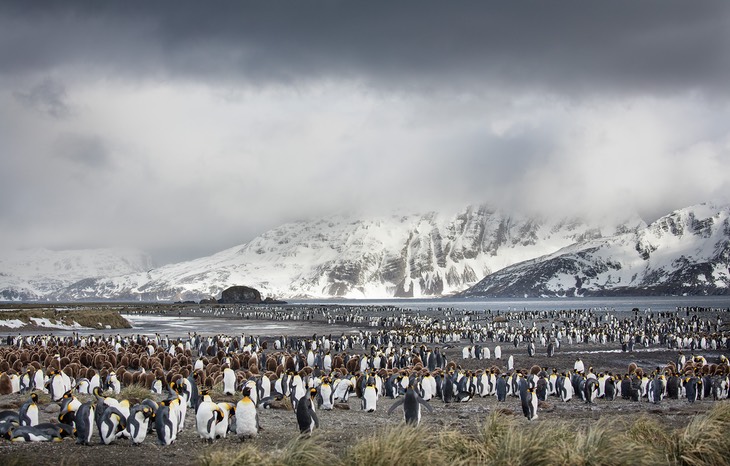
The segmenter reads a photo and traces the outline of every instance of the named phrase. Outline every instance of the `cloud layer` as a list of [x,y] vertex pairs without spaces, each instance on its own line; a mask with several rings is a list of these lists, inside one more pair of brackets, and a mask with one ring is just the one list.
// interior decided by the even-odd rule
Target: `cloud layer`
[[730,73],[730,6],[725,2],[613,2],[606,4],[579,2],[457,2],[447,7],[439,2],[330,2],[154,2],[143,7],[125,2],[98,5],[85,2],[16,3],[0,5],[0,148],[5,166],[0,173],[0,240],[8,247],[49,247],[134,246],[151,251],[160,262],[190,258],[239,244],[281,222],[344,210],[387,212],[398,206],[424,210],[480,202],[555,215],[641,212],[647,219],[690,204],[724,197],[729,191],[730,139],[727,77]]

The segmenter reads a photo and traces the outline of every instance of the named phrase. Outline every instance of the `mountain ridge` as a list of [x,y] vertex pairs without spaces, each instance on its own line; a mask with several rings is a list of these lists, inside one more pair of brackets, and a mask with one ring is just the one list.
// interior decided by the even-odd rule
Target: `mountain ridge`
[[656,220],[644,228],[612,237],[577,243],[550,254],[512,265],[486,277],[475,285],[456,295],[462,297],[553,297],[576,296],[661,295],[726,295],[730,286],[730,207],[705,203],[677,210]]
[[[380,298],[459,296],[586,296],[597,293],[656,293],[671,294],[684,270],[703,269],[706,283],[713,280],[728,253],[727,206],[701,204],[676,211],[648,225],[634,215],[622,222],[589,222],[576,218],[551,219],[507,213],[488,205],[470,206],[455,212],[398,213],[363,218],[344,214],[282,224],[249,241],[205,257],[154,268],[138,267],[126,273],[88,276],[73,280],[49,276],[46,285],[32,288],[33,293],[7,293],[11,281],[0,267],[0,298],[6,300],[88,301],[93,300],[146,301],[179,301],[217,298],[223,289],[240,284],[258,289],[262,295],[279,299]],[[708,243],[711,239],[720,245],[719,257],[707,271]],[[708,292],[699,281],[687,292],[704,294]],[[727,290],[726,281],[721,281],[713,292]],[[655,266],[645,274],[647,256]],[[719,230],[714,216],[721,215]]]

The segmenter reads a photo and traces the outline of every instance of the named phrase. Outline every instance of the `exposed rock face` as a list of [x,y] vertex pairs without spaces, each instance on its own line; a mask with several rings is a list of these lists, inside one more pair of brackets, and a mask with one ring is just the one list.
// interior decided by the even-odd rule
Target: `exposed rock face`
[[488,276],[460,295],[467,297],[530,297],[555,296],[658,295],[727,295],[730,289],[730,207],[703,204],[676,211],[635,232],[624,233],[611,237],[582,241],[549,255],[515,264]]
[[142,273],[84,281],[69,286],[51,298],[64,301],[110,299],[157,301],[199,300],[219,293],[226,288],[243,282],[259,290],[263,295],[287,299],[344,297],[349,298],[434,297],[463,291],[490,273],[521,261],[545,255],[584,239],[613,235],[618,231],[635,231],[646,226],[637,216],[627,222],[598,225],[575,219],[545,219],[506,213],[487,205],[469,207],[457,212],[431,212],[415,214],[400,214],[363,218],[352,215],[339,215],[286,224],[271,230],[247,243],[204,258],[165,266]]
[[261,294],[258,290],[245,286],[233,286],[222,291],[221,298],[217,301],[222,304],[257,304],[262,302]]

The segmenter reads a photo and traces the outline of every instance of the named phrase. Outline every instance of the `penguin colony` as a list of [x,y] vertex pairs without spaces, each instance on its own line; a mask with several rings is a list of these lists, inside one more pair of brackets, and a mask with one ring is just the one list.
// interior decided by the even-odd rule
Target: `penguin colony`
[[[477,313],[456,318],[447,310],[441,320],[416,315],[374,316],[381,328],[338,337],[322,336],[302,339],[283,336],[263,343],[259,337],[190,334],[183,339],[155,336],[20,336],[8,339],[9,346],[0,348],[0,396],[18,392],[29,396],[18,411],[0,411],[0,437],[13,441],[58,441],[72,436],[78,444],[125,442],[140,444],[150,437],[160,445],[171,445],[183,429],[192,429],[208,444],[231,434],[243,441],[257,436],[262,427],[258,415],[286,398],[294,409],[293,419],[302,434],[309,434],[321,424],[317,412],[331,410],[357,396],[362,412],[376,412],[381,396],[394,400],[387,414],[402,408],[404,422],[417,425],[421,420],[422,408],[432,414],[434,403],[466,403],[478,398],[493,396],[501,403],[516,397],[527,420],[538,419],[539,403],[551,398],[567,402],[575,398],[586,403],[622,399],[660,404],[663,399],[685,399],[690,403],[705,399],[720,400],[728,398],[730,366],[724,354],[712,362],[694,351],[727,349],[730,344],[721,319],[702,319],[695,313],[683,317],[680,311],[662,314],[645,313],[622,319],[605,312],[553,311],[533,316],[553,319],[551,326],[522,325],[525,313],[506,313],[483,320]],[[582,342],[619,346],[625,351],[656,345],[679,350],[677,360],[647,371],[632,363],[622,375],[596,370],[577,358],[572,368],[515,368],[513,355],[501,366],[502,349],[526,344],[528,359],[539,349],[552,354],[562,346]],[[39,392],[46,393],[60,408],[57,423],[39,423]],[[465,369],[455,361],[449,361],[441,348],[467,343],[461,350],[462,360],[495,361],[477,369]],[[135,384],[148,388],[151,397],[140,400],[116,399],[123,387]],[[238,397],[238,403],[213,401],[211,390],[222,385],[224,394]],[[345,317],[354,321],[361,312],[357,309]]]

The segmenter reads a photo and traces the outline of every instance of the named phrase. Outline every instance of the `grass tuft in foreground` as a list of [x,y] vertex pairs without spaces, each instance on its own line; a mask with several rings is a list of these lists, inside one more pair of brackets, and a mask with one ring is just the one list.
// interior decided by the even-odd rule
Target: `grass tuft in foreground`
[[238,450],[208,452],[200,460],[200,464],[206,466],[253,464],[267,465],[320,464],[356,466],[363,465],[400,465],[454,466],[475,464],[496,465],[675,465],[679,466],[730,465],[730,401],[718,402],[708,413],[695,416],[685,428],[671,430],[654,417],[642,416],[632,421],[604,418],[588,425],[581,425],[566,421],[541,420],[529,423],[518,417],[494,413],[472,429],[435,431],[422,427],[414,427],[403,424],[388,426],[359,441],[337,457],[328,452],[323,437],[303,438],[297,437],[281,449],[265,453],[249,444]]

